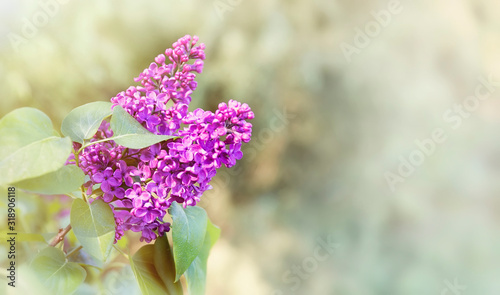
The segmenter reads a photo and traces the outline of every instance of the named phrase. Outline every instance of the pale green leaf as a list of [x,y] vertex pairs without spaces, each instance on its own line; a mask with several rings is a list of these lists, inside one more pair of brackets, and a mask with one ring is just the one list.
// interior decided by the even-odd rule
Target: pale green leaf
[[104,119],[112,114],[111,102],[97,101],[80,106],[72,110],[64,119],[61,126],[61,130],[63,135],[71,137],[72,140],[76,142],[83,143],[84,139],[92,138],[97,131],[100,125]]
[[70,154],[72,149],[71,138],[61,138],[53,128],[51,121],[43,112],[33,108],[20,108],[9,113],[0,120],[0,185],[11,184],[22,180],[36,177],[53,172],[59,169],[64,165]]
[[210,236],[211,242],[211,247],[213,247],[213,246],[219,238],[221,233],[221,229],[218,226],[214,225],[208,218],[207,223],[207,232]]
[[138,149],[144,148],[150,146],[159,142],[174,138],[174,136],[156,135],[150,132],[146,129],[134,118],[129,114],[120,106],[115,106],[113,110],[113,114],[110,122],[113,133],[112,139],[118,144],[129,148]]
[[[58,170],[38,177],[24,180],[13,184],[16,187],[33,193],[46,194],[68,194],[79,189],[84,182],[85,175],[79,167],[71,165],[67,165],[62,167]],[[81,198],[81,191],[80,196]]]
[[45,287],[49,288],[54,294],[72,294],[84,281],[86,277],[86,271],[81,266],[76,263],[70,262],[67,261],[64,253],[60,249],[53,247],[47,247],[40,252],[33,260],[31,263],[31,267],[37,275],[37,277]]
[[114,242],[115,234],[115,222],[113,213],[109,205],[100,199],[94,201],[89,205],[84,201],[80,199],[75,199],[71,208],[70,221],[75,235],[86,251],[93,256],[101,261],[105,261],[110,252]]

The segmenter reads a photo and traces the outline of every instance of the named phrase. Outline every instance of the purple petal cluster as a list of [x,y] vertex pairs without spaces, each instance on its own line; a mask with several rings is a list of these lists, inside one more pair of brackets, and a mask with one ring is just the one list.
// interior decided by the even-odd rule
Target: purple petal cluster
[[141,87],[131,87],[111,99],[114,105],[121,105],[128,113],[134,117],[147,129],[153,133],[165,135],[177,135],[176,131],[181,127],[182,119],[186,116],[191,99],[191,94],[197,88],[196,73],[201,73],[203,69],[203,62],[205,58],[204,43],[197,45],[198,37],[193,37],[186,35],[173,44],[173,48],[166,49],[165,54],[158,55],[153,63],[134,80],[141,83]]
[[[116,228],[115,242],[119,240],[127,230],[142,233],[141,241],[151,242],[169,230],[170,224],[164,221],[167,210],[174,201],[186,206],[195,206],[205,191],[212,188],[209,183],[221,166],[231,167],[242,157],[241,144],[250,141],[252,125],[246,121],[253,119],[254,115],[249,106],[233,100],[220,104],[215,112],[198,109],[192,112],[188,112],[192,92],[197,88],[196,74],[203,72],[204,44],[197,45],[198,37],[185,36],[181,38],[162,54],[158,55],[153,63],[134,80],[142,86],[132,86],[112,98],[113,107],[119,105],[152,133],[164,135],[172,135],[176,137],[140,150],[129,149],[118,145],[113,140],[96,143],[85,148],[79,156],[77,163],[89,178],[86,185],[88,192],[110,204],[115,216]],[[91,142],[111,137],[113,133],[108,122],[104,121]],[[75,148],[80,148],[79,144],[75,144]]]

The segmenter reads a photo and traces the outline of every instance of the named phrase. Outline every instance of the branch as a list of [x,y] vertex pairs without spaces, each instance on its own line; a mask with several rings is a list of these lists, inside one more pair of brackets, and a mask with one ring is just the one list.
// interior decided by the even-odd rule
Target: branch
[[71,224],[70,224],[63,230],[64,229],[60,229],[58,234],[57,235],[52,241],[49,245],[50,246],[55,247],[59,242],[63,241],[63,240],[65,236],[71,229]]

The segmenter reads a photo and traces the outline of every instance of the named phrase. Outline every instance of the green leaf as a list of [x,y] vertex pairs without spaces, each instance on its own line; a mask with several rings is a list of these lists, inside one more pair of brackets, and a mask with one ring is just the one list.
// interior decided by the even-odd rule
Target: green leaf
[[85,175],[79,167],[71,165],[66,165],[56,171],[34,178],[23,180],[12,185],[16,187],[33,193],[46,194],[68,194],[79,189],[84,182]]
[[84,281],[86,277],[86,271],[81,266],[76,263],[70,262],[67,261],[64,253],[60,249],[53,247],[47,247],[38,254],[31,263],[31,267],[37,274],[38,279],[42,282],[42,284],[51,290],[55,294],[72,294]]
[[[17,109],[5,115],[0,121],[0,133],[2,136],[2,149],[0,149],[0,159],[16,151],[18,148],[43,139],[57,135],[53,129],[52,123],[49,117],[41,111],[33,108],[26,107]],[[10,142],[10,144],[6,146],[5,141]]]
[[165,141],[176,136],[156,135],[150,132],[146,129],[134,118],[130,115],[120,106],[115,106],[113,110],[113,114],[110,122],[112,130],[114,134],[112,138],[117,144],[134,149],[139,149],[147,147],[162,141]]
[[80,106],[72,110],[64,119],[61,126],[62,135],[69,136],[75,142],[83,143],[84,139],[92,138],[97,131],[100,125],[104,119],[112,114],[111,102],[97,101]]
[[154,264],[156,269],[159,276],[162,280],[167,290],[169,295],[183,294],[182,286],[180,282],[175,282],[175,265],[168,239],[166,235],[157,238],[154,245]]
[[201,295],[205,294],[206,277],[207,261],[211,244],[209,235],[206,235],[204,243],[202,249],[199,254],[194,260],[185,273],[185,275],[189,293],[191,295]]
[[112,248],[115,236],[115,222],[113,213],[109,205],[100,199],[94,201],[89,205],[84,201],[80,199],[75,199],[71,208],[70,221],[75,235],[86,251],[93,256],[101,261],[105,261]]
[[209,253],[211,248],[215,243],[218,239],[220,235],[220,229],[214,225],[208,219],[207,226],[207,234],[206,234],[203,246],[198,256],[194,260],[185,273],[188,289],[190,295],[201,295],[205,294],[205,290],[207,273],[207,264]]
[[201,251],[205,238],[207,227],[207,214],[203,208],[195,206],[189,206],[185,209],[176,202],[173,202],[170,208],[170,213],[173,220],[172,228],[173,250],[176,272],[175,282],[181,277]]
[[155,267],[154,261],[155,259],[155,245],[147,245],[140,248],[130,259],[130,264],[138,283],[141,290],[144,295],[169,294],[167,289],[159,275]]
[[0,120],[0,185],[11,184],[26,179],[37,177],[58,170],[64,165],[72,150],[71,138],[61,138],[53,128],[52,123],[48,117],[42,112],[33,108],[20,108],[9,113]]
[[213,247],[213,246],[219,238],[221,233],[221,229],[218,226],[214,225],[208,218],[207,223],[207,232],[210,236],[211,242],[211,246],[209,247]]

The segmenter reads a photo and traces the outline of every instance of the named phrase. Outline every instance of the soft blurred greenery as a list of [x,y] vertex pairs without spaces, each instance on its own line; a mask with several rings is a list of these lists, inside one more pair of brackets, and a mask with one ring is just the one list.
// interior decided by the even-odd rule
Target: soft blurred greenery
[[[312,1],[217,0],[203,1],[116,1],[66,1],[39,31],[16,51],[7,37],[10,32],[21,35],[25,17],[30,20],[42,9],[38,1],[0,0],[0,117],[21,106],[37,107],[49,115],[57,128],[68,111],[89,101],[105,101],[134,83],[133,79],[162,51],[184,34],[196,34],[207,47],[207,57],[192,106],[214,110],[219,102],[235,99],[248,103],[255,112],[253,139],[244,149],[245,156],[235,168],[222,170],[202,202],[213,222],[221,227],[222,235],[212,251],[208,264],[207,294],[273,294],[274,289],[285,294],[457,294],[449,287],[455,283],[468,287],[461,294],[500,294],[500,199],[500,114],[499,91],[495,91],[455,131],[441,116],[475,92],[480,75],[500,82],[500,4],[492,0],[434,1],[400,1],[404,11],[391,17],[389,24],[369,40],[368,46],[346,59],[340,46],[345,42],[353,45],[357,32],[375,19],[372,13],[388,8],[389,1],[316,0]],[[53,233],[68,223],[69,198],[19,195],[19,231]],[[383,175],[387,170],[396,173],[402,157],[407,158],[417,147],[414,141],[429,138],[434,128],[443,128],[448,138],[392,193]],[[282,277],[314,256],[319,239],[331,235],[338,244],[337,251],[301,280],[297,290]],[[135,294],[131,271],[118,265],[99,278],[110,294]],[[38,242],[18,244],[21,260],[32,257],[31,252],[44,246]],[[0,243],[0,265],[6,265],[6,250]],[[132,253],[140,246],[131,235]],[[79,294],[92,294],[93,290],[86,285]],[[4,221],[6,212],[2,208],[0,215]],[[5,209],[5,197],[0,202]]]

